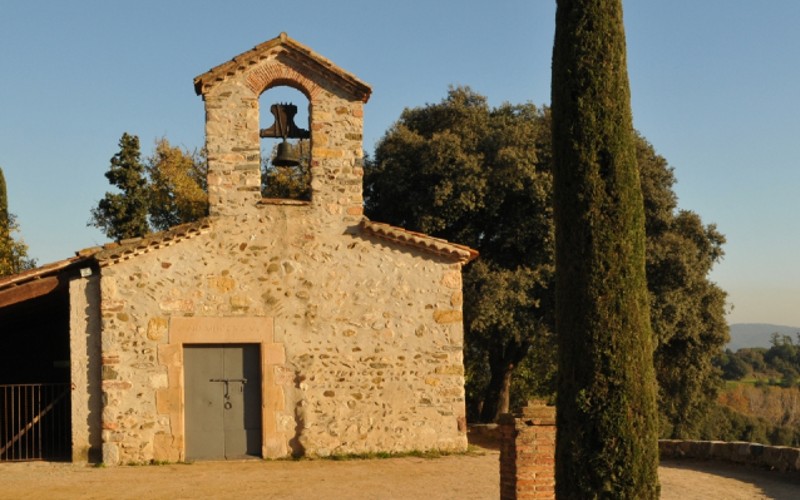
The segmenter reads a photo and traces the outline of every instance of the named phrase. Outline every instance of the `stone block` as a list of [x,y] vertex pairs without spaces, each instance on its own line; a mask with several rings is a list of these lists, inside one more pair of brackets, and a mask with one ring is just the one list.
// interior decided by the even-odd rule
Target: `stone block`
[[448,271],[443,274],[441,281],[441,285],[453,289],[461,289],[462,285],[462,279],[460,271]]
[[159,414],[166,415],[176,414],[180,412],[182,407],[182,393],[179,387],[169,387],[167,388],[156,390],[156,410]]
[[153,459],[160,462],[178,462],[181,458],[181,451],[180,447],[176,446],[176,441],[171,434],[160,432],[153,435]]
[[265,437],[263,447],[264,458],[268,458],[273,459],[282,458],[288,455],[288,451],[286,439],[283,434],[277,434]]
[[462,321],[462,311],[453,309],[438,309],[434,311],[434,319],[436,323],[441,324],[457,323]]
[[161,344],[157,346],[158,359],[159,363],[166,366],[177,366],[182,364],[182,344]]
[[153,317],[148,322],[146,335],[149,340],[158,341],[164,339],[168,332],[168,320],[164,317]]
[[435,373],[441,375],[464,375],[464,369],[463,364],[454,364],[452,365],[440,366],[435,369]]
[[283,343],[265,343],[263,346],[265,351],[264,356],[265,363],[268,365],[282,365],[286,363],[285,349]]
[[267,386],[265,392],[266,401],[264,402],[264,406],[268,411],[273,410],[282,411],[285,407],[285,398],[283,388],[278,386]]
[[120,461],[119,445],[112,443],[108,442],[104,442],[102,446],[102,462],[107,465],[119,465]]

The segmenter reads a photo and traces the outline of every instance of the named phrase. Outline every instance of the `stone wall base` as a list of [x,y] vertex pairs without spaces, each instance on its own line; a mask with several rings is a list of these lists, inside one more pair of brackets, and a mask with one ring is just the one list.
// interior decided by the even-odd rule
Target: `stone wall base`
[[742,442],[659,440],[659,450],[661,459],[669,458],[673,459],[688,458],[738,463],[765,468],[772,470],[795,472],[800,471],[800,449],[796,448],[776,446],[770,446],[754,443]]

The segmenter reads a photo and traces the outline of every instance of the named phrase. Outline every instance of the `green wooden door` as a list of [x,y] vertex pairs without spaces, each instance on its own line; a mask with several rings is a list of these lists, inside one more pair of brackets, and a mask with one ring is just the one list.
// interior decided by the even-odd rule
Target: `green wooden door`
[[261,380],[259,346],[255,344],[236,345],[207,345],[185,346],[184,351],[185,422],[186,448],[186,457],[191,460],[202,459],[232,459],[250,456],[261,456]]

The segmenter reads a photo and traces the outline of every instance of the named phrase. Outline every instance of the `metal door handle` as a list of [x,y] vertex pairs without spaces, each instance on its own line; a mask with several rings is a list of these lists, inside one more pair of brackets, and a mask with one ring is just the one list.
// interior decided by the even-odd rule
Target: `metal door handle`
[[229,385],[232,382],[237,382],[241,383],[240,388],[240,392],[243,392],[243,387],[247,382],[246,378],[231,379],[219,378],[213,378],[208,380],[211,382],[220,382],[224,384],[224,391],[223,396],[225,401],[224,406],[225,409],[232,409],[232,403],[230,402]]

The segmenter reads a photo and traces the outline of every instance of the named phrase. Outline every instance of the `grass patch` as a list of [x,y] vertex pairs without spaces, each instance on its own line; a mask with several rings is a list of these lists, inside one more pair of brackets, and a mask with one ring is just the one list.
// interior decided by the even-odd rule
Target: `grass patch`
[[725,389],[728,390],[734,389],[740,386],[762,387],[763,386],[783,386],[784,382],[783,378],[779,376],[774,376],[770,377],[765,375],[763,376],[750,376],[737,380],[725,380]]
[[362,460],[377,460],[395,458],[403,458],[410,457],[426,459],[435,459],[450,456],[484,456],[486,451],[479,447],[469,445],[467,451],[427,450],[413,450],[402,452],[373,452],[357,453],[335,454],[325,457],[305,457],[295,458],[295,460],[324,460],[339,461]]
[[[194,463],[193,461],[187,461],[173,462],[166,460],[157,460],[153,459],[149,461],[137,462],[132,461],[125,464],[125,466],[134,467],[155,466],[178,465],[190,465]],[[105,467],[105,465],[102,466]]]

